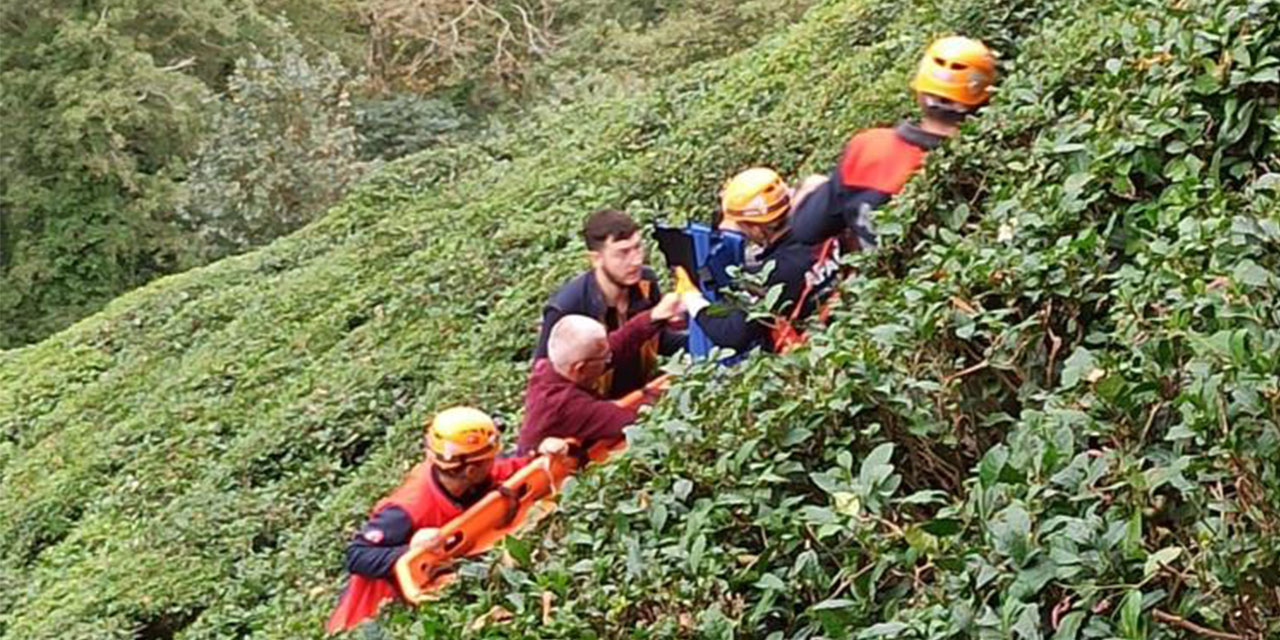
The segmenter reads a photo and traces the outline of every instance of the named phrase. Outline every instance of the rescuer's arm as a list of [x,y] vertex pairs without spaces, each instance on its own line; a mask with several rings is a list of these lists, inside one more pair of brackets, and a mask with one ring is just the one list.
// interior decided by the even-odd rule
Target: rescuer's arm
[[345,569],[350,573],[375,578],[391,577],[396,561],[408,550],[412,534],[412,523],[408,514],[401,507],[391,506],[381,510],[368,520],[347,546],[346,552]]
[[[746,311],[737,307],[722,305],[712,305],[697,291],[683,293],[685,305],[690,315],[712,342],[719,346],[741,351],[759,344],[767,343],[769,335],[769,325],[762,319],[750,319]],[[797,272],[794,265],[782,262],[774,262],[774,268],[765,284],[766,291],[779,284],[783,288],[773,313],[778,314],[789,312],[789,308],[799,297],[804,285],[803,270]],[[747,271],[758,271],[762,266]]]

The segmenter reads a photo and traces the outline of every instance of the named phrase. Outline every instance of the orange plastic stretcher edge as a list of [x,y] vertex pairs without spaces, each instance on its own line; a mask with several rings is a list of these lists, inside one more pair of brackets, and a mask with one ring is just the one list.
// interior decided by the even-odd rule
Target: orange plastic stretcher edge
[[[425,545],[411,550],[399,559],[395,568],[396,580],[405,599],[412,604],[419,604],[450,582],[454,572],[453,564],[458,558],[487,552],[501,539],[517,530],[527,520],[530,509],[537,503],[555,494],[568,476],[578,469],[578,461],[570,456],[543,456],[538,457],[443,527],[435,537]],[[635,407],[665,391],[670,382],[670,375],[662,375],[643,388],[615,401],[620,407]],[[592,462],[602,462],[626,447],[625,438],[616,441],[596,443],[588,452],[587,458]]]

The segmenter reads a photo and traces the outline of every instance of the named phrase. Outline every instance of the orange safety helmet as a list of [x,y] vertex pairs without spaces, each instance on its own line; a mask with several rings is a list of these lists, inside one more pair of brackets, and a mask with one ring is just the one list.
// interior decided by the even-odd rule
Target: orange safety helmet
[[996,76],[995,57],[988,47],[980,41],[960,36],[943,37],[932,43],[926,52],[911,83],[911,87],[915,92],[939,96],[972,107],[981,106],[988,101]]
[[722,209],[725,219],[735,223],[768,224],[791,212],[791,191],[783,179],[772,169],[755,166],[736,175],[727,182],[721,194]]
[[438,461],[448,463],[463,463],[496,455],[498,448],[498,432],[496,422],[485,413],[477,409],[469,407],[453,407],[440,412],[436,415],[428,426],[426,441],[427,449],[434,454]]

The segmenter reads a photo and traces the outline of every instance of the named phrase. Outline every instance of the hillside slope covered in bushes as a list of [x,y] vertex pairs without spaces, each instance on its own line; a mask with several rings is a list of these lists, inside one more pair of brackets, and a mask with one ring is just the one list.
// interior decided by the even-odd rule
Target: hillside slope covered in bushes
[[1280,634],[1280,328],[1280,3],[1269,0],[1056,0],[1052,2],[828,0],[736,56],[692,67],[647,94],[567,106],[499,139],[412,157],[389,167],[316,223],[264,249],[148,285],[44,343],[0,354],[0,636],[7,638],[317,637],[340,585],[340,550],[349,531],[416,458],[421,423],[437,408],[466,401],[514,418],[543,296],[581,265],[574,229],[589,209],[622,206],[642,217],[705,216],[721,179],[746,165],[766,162],[788,173],[827,169],[850,132],[910,114],[906,78],[927,40],[954,31],[985,39],[1002,52],[1005,73],[996,103],[879,218],[885,248],[855,258],[832,325],[788,357],[759,357],[730,370],[682,365],[679,384],[635,429],[629,455],[585,474],[562,495],[562,509],[494,556],[469,563],[447,599],[418,611],[396,610],[383,621],[392,637],[615,637],[1180,638],[1199,628],[1251,640]]

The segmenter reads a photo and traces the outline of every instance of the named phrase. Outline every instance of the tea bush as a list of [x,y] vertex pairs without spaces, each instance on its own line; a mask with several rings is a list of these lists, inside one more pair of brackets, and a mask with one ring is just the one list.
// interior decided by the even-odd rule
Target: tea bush
[[391,637],[622,637],[1181,638],[1199,627],[1251,639],[1280,634],[1280,556],[1275,541],[1280,501],[1280,390],[1277,386],[1280,90],[1280,2],[1251,0],[1089,0],[896,3],[827,0],[738,55],[684,69],[654,91],[543,109],[518,131],[392,162],[319,221],[261,250],[150,284],[41,344],[0,355],[0,602],[0,634],[11,638],[318,637],[341,583],[339,554],[349,532],[414,461],[420,424],[437,408],[466,401],[514,418],[543,296],[581,266],[574,230],[586,210],[622,206],[642,217],[704,216],[724,175],[762,161],[792,174],[828,168],[850,132],[911,113],[904,85],[918,53],[933,35],[960,31],[990,40],[1002,52],[1005,74],[997,101],[877,219],[886,243],[879,253],[853,256],[833,323],[792,355],[755,358],[730,370],[678,362],[679,384],[633,429],[630,453],[573,481],[558,511],[494,555],[470,562],[446,599],[415,611],[392,608],[381,622]]

